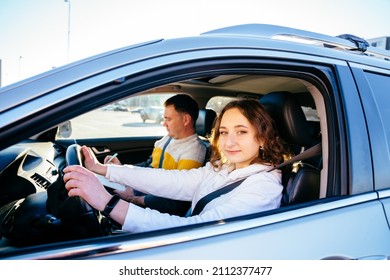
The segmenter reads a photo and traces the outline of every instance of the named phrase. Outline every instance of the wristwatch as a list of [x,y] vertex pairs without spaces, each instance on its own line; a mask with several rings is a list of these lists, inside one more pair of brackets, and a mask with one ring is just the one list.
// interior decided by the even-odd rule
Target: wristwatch
[[120,200],[120,196],[118,194],[114,194],[110,200],[105,207],[105,209],[101,212],[105,217],[109,217],[109,215],[113,209],[119,201]]

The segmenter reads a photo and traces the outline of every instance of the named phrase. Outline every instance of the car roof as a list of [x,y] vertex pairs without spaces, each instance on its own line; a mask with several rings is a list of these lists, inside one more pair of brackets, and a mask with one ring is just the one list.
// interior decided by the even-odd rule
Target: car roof
[[206,32],[200,35],[225,36],[258,37],[258,38],[271,39],[276,39],[302,43],[315,45],[320,47],[351,51],[357,51],[357,53],[364,53],[368,56],[384,59],[390,59],[390,51],[371,46],[368,42],[361,38],[351,34],[341,34],[337,36],[333,36],[297,29],[277,25],[259,24],[243,24],[245,25],[240,25],[222,28]]
[[[307,31],[274,25],[256,24],[246,24],[217,29],[203,33],[199,36],[165,40],[160,39],[130,46],[97,55],[60,67],[51,70],[41,74],[2,88],[0,88],[0,94],[2,101],[0,105],[0,113],[37,97],[44,95],[54,90],[89,77],[136,61],[177,52],[187,52],[191,50],[221,48],[253,48],[300,53],[338,59],[390,69],[388,61],[390,57],[390,52],[367,46],[365,52],[360,48],[359,44],[348,39],[330,36]],[[378,57],[385,60],[374,59],[371,57]],[[317,50],[321,46],[321,53]]]

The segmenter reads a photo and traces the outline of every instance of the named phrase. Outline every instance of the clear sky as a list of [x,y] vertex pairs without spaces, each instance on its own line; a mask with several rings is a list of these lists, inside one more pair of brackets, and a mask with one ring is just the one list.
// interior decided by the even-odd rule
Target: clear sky
[[[0,0],[0,58],[2,62],[2,86],[9,84],[75,60],[120,47],[154,39],[197,35],[209,30],[232,25],[250,23],[262,23],[280,25],[312,31],[334,36],[345,33],[353,34],[367,39],[384,36],[390,36],[390,0],[228,0],[67,0]],[[70,30],[68,27],[70,17]]]

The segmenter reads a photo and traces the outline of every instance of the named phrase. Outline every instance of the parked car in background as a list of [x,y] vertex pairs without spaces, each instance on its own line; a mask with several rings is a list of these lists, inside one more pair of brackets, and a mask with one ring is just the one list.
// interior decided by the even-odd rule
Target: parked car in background
[[116,105],[115,104],[114,111],[121,111],[126,112],[130,110],[125,106],[120,104]]
[[162,106],[151,106],[149,107],[145,107],[140,110],[140,116],[143,122],[146,122],[146,120],[151,120],[157,123],[161,123],[164,119],[164,107]]
[[[363,39],[348,35],[335,37],[278,26],[255,24],[229,27],[208,32],[195,37],[152,41],[120,49],[64,66],[0,89],[0,259],[259,259],[387,259],[390,255],[390,93],[390,52],[369,46]],[[211,132],[210,121],[206,117],[208,110],[218,111],[230,100],[240,98],[255,98],[265,106],[273,118],[286,146],[297,155],[307,155],[302,159],[282,168],[284,189],[281,208],[223,220],[137,234],[122,231],[109,220],[78,198],[69,198],[63,184],[62,170],[71,161],[74,144],[90,146],[99,160],[116,152],[121,162],[130,164],[142,161],[151,153],[155,141],[165,133],[163,126],[142,124],[138,114],[107,111],[100,109],[115,103],[139,104],[132,99],[155,94],[160,95],[189,93],[198,103],[201,112],[196,126],[202,137]],[[160,108],[150,108],[157,114],[148,116],[144,120],[161,121]]]
[[121,104],[109,104],[111,105],[104,106],[102,109],[102,110],[107,111],[124,111],[126,112],[130,110],[125,106]]

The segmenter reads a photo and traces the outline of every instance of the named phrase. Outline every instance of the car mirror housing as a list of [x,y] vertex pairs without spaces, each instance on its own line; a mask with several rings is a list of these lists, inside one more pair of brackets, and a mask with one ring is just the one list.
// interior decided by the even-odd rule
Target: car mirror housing
[[69,138],[71,136],[72,132],[72,128],[71,121],[67,121],[67,122],[60,124],[58,127],[57,135],[61,138]]

